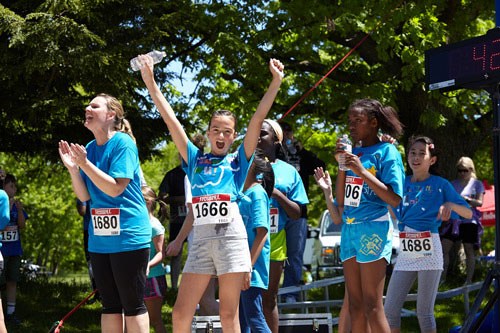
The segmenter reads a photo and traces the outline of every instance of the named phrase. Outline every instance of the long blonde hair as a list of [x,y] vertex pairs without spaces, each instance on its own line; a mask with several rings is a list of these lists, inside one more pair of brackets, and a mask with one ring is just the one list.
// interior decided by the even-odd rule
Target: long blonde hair
[[471,177],[475,179],[477,179],[476,171],[475,168],[473,160],[471,158],[464,156],[463,155],[458,161],[456,165],[457,168],[462,167],[471,170]]
[[125,133],[129,135],[135,143],[137,142],[133,134],[131,125],[129,121],[125,119],[125,113],[123,107],[116,97],[103,93],[101,93],[96,96],[103,97],[106,101],[107,107],[109,111],[115,112],[114,125],[114,130]]

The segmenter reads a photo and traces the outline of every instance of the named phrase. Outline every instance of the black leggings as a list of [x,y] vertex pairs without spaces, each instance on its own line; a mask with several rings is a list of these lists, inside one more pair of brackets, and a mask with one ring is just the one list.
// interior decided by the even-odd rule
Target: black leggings
[[124,252],[106,254],[90,252],[91,263],[93,270],[96,284],[102,299],[102,314],[110,314],[123,313],[127,316],[136,316],[148,312],[144,302],[144,293],[146,277],[146,270],[149,259],[149,248],[144,249]]

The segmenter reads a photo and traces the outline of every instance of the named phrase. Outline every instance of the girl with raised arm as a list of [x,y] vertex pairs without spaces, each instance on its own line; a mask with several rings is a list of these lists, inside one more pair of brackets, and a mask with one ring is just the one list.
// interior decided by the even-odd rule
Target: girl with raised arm
[[217,275],[219,280],[220,318],[224,332],[239,332],[238,307],[240,294],[244,276],[252,270],[246,232],[236,201],[242,197],[242,189],[249,169],[259,136],[261,125],[273,103],[283,77],[283,65],[278,60],[270,59],[269,66],[273,80],[251,119],[243,142],[235,153],[227,153],[237,136],[236,127],[237,117],[228,110],[216,111],[212,114],[207,132],[211,148],[210,153],[204,154],[190,142],[174,112],[154,81],[152,60],[149,56],[139,55],[142,77],[151,96],[170,132],[172,138],[182,158],[191,185],[192,195],[192,212],[194,216],[194,230],[193,241],[183,273],[176,302],[172,314],[174,332],[189,332],[193,315],[197,305],[212,275]]

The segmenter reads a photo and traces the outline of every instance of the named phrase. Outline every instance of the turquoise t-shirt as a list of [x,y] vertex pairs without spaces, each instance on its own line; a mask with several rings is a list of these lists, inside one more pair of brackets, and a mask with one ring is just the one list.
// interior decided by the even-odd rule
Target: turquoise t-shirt
[[[160,235],[164,235],[165,231],[165,229],[161,223],[157,218],[153,217],[150,221],[151,222],[152,234],[152,239],[157,236]],[[147,277],[150,278],[165,275],[165,270],[161,262],[159,264],[151,268]],[[150,245],[150,255],[149,260],[151,260],[156,254],[157,253],[153,240],[151,240]]]
[[189,179],[191,186],[192,197],[213,194],[230,194],[232,203],[240,197],[247,174],[254,156],[247,162],[243,143],[239,146],[236,152],[228,154],[224,156],[216,156],[210,153],[204,154],[192,143],[188,141],[187,152],[188,158],[187,167],[183,160],[183,167]]
[[[365,169],[372,173],[378,179],[385,184],[391,186],[394,193],[401,197],[403,196],[404,169],[400,153],[393,144],[381,142],[374,145],[366,147],[354,147],[352,153],[358,156]],[[381,199],[364,181],[361,196],[361,200],[358,207],[344,205],[343,219],[344,223],[353,223],[370,222],[383,216],[388,213],[388,204]],[[346,176],[350,176],[358,178],[351,170],[346,172]]]
[[[89,227],[89,251],[97,253],[115,253],[148,248],[151,240],[151,227],[145,201],[141,191],[138,151],[134,141],[125,133],[118,132],[104,144],[99,146],[94,139],[86,147],[88,159],[99,169],[113,178],[127,178],[131,180],[123,192],[118,197],[111,197],[100,190],[82,170],[81,172],[82,178],[86,184],[90,197],[91,219]],[[92,215],[92,210],[101,208],[119,209],[120,235],[102,236],[94,235],[94,225],[95,221]]]
[[[275,175],[275,188],[281,192],[289,199],[300,205],[305,205],[309,203],[309,201],[301,178],[295,167],[281,160],[277,159],[276,162],[271,164]],[[279,216],[278,221],[278,228],[277,232],[280,232],[286,225],[288,217],[285,211],[275,198],[270,198],[270,208],[278,208],[278,212]]]
[[438,229],[443,220],[437,218],[440,206],[446,202],[451,202],[459,205],[468,206],[467,202],[457,193],[449,181],[438,176],[432,175],[429,178],[421,182],[411,182],[411,175],[405,178],[403,199],[395,212],[399,220],[398,229],[403,232],[405,225],[418,231],[426,231],[430,230],[433,233],[438,233]]
[[251,251],[256,235],[256,228],[262,227],[266,228],[268,235],[264,246],[253,267],[251,282],[251,287],[258,287],[264,289],[268,288],[269,275],[270,253],[269,216],[269,199],[263,187],[259,183],[243,193],[251,200],[241,200],[239,203],[239,207],[245,226],[248,237],[248,244]]
[[[3,230],[9,222],[10,220],[10,213],[9,200],[8,196],[4,190],[0,189],[0,230]],[[0,249],[2,245],[0,241]],[[1,238],[1,233],[0,235],[0,240]]]

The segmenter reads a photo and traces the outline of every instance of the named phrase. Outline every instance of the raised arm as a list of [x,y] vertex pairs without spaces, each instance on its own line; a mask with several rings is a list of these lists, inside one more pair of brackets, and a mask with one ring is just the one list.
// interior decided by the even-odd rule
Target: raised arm
[[342,212],[340,212],[338,207],[334,204],[332,185],[330,176],[327,170],[325,173],[322,168],[316,168],[315,170],[314,177],[318,185],[323,191],[325,198],[326,204],[332,220],[336,225],[341,224],[342,220],[341,216]]
[[153,64],[151,57],[146,55],[139,55],[139,61],[141,65],[141,75],[151,97],[168,128],[175,144],[184,161],[187,161],[187,152],[188,138],[182,126],[170,105],[160,90],[154,79]]
[[257,145],[263,121],[267,116],[276,96],[284,76],[284,66],[279,60],[271,59],[269,63],[269,67],[273,77],[272,81],[265,94],[261,100],[253,116],[252,117],[248,126],[247,132],[244,138],[244,147],[247,160],[249,160],[253,154]]

